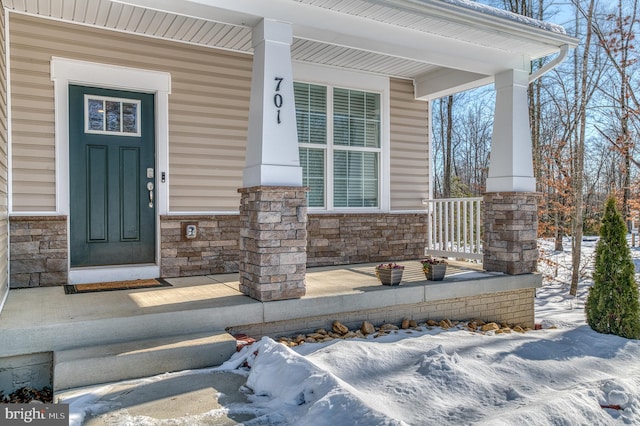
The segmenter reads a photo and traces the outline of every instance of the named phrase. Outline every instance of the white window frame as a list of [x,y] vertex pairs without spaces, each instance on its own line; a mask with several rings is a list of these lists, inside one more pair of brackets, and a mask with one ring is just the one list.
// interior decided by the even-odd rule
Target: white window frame
[[[141,121],[141,102],[139,99],[123,98],[119,98],[84,94],[84,117],[85,125],[84,132],[91,134],[101,134],[113,136],[117,136],[140,137],[142,124]],[[110,131],[106,130],[107,117],[105,109],[103,112],[103,130],[98,130],[90,129],[89,114],[89,100],[99,100],[103,102],[103,109],[106,102],[120,103],[120,123],[121,131]],[[122,105],[125,103],[136,105],[136,132],[125,132],[122,130],[123,126],[123,109]]]
[[[293,69],[294,81],[299,82],[327,86],[327,145],[301,143],[299,147],[310,148],[325,148],[325,207],[309,207],[310,212],[334,212],[349,213],[388,212],[390,208],[390,117],[389,96],[390,90],[388,77],[297,62],[293,62]],[[380,153],[379,166],[379,207],[335,207],[333,200],[334,183],[333,178],[333,157],[334,153],[333,138],[333,88],[341,88],[376,93],[380,94],[380,148],[359,148],[353,150],[360,151],[374,151]],[[349,150],[349,146],[341,147],[340,150]]]

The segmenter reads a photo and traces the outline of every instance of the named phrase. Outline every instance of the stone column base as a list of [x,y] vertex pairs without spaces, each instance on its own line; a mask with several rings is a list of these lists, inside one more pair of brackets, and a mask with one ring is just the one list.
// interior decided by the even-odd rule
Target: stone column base
[[237,190],[241,193],[240,216],[239,266],[240,278],[240,291],[249,296],[260,301],[282,300],[303,297],[306,291],[305,279],[307,255],[306,251],[307,241],[307,211],[305,194],[308,189],[304,187],[285,187],[257,186]]
[[485,270],[515,275],[535,272],[537,268],[538,251],[537,247],[538,203],[541,198],[541,193],[514,192],[484,193],[484,243],[483,247],[484,255],[483,263]]

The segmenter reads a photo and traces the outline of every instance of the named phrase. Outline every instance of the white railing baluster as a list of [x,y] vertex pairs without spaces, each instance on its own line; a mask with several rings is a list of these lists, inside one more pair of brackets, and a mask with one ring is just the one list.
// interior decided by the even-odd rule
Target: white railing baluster
[[439,256],[482,260],[481,229],[481,211],[482,197],[428,200],[427,243],[424,254]]
[[[464,218],[462,222],[463,229],[462,236],[463,234],[462,242],[462,246],[466,248],[468,245],[469,240],[468,239],[468,214],[467,216],[469,202],[467,201],[462,202],[463,211],[461,215]],[[470,249],[472,249],[471,246]]]

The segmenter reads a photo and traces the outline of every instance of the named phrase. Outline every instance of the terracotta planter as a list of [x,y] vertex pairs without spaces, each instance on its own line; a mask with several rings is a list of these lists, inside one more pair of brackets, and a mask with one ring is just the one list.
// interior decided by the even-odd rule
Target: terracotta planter
[[385,285],[396,286],[400,284],[404,270],[399,268],[394,269],[386,268],[376,268],[376,274],[382,284]]
[[437,264],[433,265],[430,265],[428,271],[425,271],[425,276],[427,280],[438,281],[443,280],[446,272],[447,264]]

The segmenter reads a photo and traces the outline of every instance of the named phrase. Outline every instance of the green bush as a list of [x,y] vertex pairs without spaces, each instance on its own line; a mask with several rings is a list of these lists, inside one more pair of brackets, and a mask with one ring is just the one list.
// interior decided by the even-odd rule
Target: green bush
[[596,246],[595,269],[593,275],[594,283],[590,290],[585,307],[588,324],[597,332],[617,335],[628,338],[640,338],[640,305],[638,288],[635,279],[635,270],[626,239],[627,228],[621,216],[617,210],[614,198],[607,201],[600,231],[600,239]]

